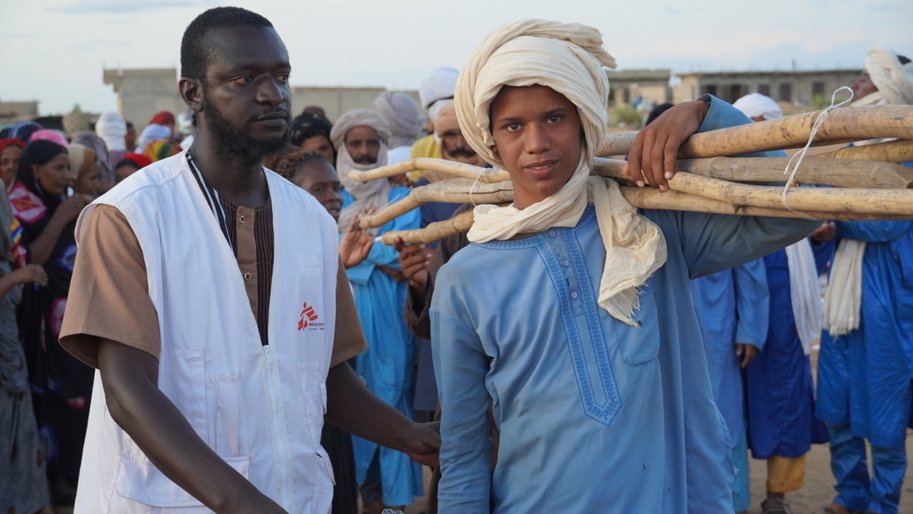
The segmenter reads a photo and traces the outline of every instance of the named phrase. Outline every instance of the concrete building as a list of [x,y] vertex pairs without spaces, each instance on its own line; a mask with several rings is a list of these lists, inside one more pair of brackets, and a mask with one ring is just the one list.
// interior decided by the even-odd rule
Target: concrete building
[[0,123],[5,124],[34,119],[39,115],[38,105],[39,101],[0,101]]
[[849,86],[860,74],[862,69],[832,69],[824,70],[709,72],[699,72],[678,74],[679,83],[673,89],[673,102],[692,100],[704,94],[709,93],[731,102],[746,94],[756,92],[769,96],[779,102],[785,102],[802,107],[821,107],[820,103],[826,100],[829,104],[831,95],[838,87]]
[[661,103],[671,101],[672,97],[672,90],[669,85],[672,70],[666,69],[631,69],[625,70],[610,71],[608,75],[611,89],[609,102],[609,106],[618,106],[629,105],[638,98],[651,103]]

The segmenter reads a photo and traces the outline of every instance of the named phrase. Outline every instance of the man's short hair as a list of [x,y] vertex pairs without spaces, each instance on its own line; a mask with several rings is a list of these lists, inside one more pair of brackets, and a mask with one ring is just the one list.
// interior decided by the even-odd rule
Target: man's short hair
[[242,8],[234,7],[218,7],[207,10],[195,18],[188,26],[183,35],[181,46],[181,77],[202,80],[204,79],[208,62],[212,52],[212,48],[206,41],[206,36],[211,30],[226,27],[246,26],[268,28],[274,27],[270,21],[260,15]]
[[331,135],[332,123],[322,115],[304,112],[292,120],[289,130],[289,141],[296,146],[300,146],[304,140],[317,136],[324,136],[331,142]]

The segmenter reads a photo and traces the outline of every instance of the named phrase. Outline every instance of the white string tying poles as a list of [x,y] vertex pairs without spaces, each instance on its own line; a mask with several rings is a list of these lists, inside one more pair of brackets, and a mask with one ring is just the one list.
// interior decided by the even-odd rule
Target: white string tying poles
[[[788,176],[782,192],[782,203],[784,207],[792,212],[798,213],[787,205],[787,195],[790,188],[794,183],[797,174],[803,160],[806,155],[820,128],[823,124],[831,111],[851,102],[854,96],[851,88],[847,86],[842,86],[834,91],[832,94],[830,105],[818,114],[814,122],[807,142],[804,147],[790,158],[784,170],[784,175]],[[849,97],[841,102],[835,104],[837,95],[839,92],[844,90],[849,93]]]

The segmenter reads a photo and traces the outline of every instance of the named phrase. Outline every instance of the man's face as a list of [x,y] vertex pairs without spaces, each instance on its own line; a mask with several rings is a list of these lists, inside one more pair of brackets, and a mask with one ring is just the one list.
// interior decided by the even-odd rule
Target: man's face
[[132,151],[136,147],[137,141],[137,134],[134,126],[129,126],[126,132],[124,137],[125,145],[128,151]]
[[442,109],[434,123],[435,133],[440,140],[442,157],[446,160],[461,162],[477,166],[485,166],[484,162],[468,144],[464,138],[460,129],[453,105],[451,104]]
[[285,144],[285,134],[289,124],[290,94],[288,80],[290,69],[287,52],[277,33],[271,28],[239,26],[214,29],[206,35],[212,49],[206,68],[206,79],[202,82],[201,129],[210,131],[220,153],[237,156],[249,164],[257,163],[266,155],[282,148]]
[[333,167],[329,162],[317,159],[306,162],[294,175],[293,182],[313,196],[322,204],[331,216],[338,221],[342,205],[341,184]]
[[858,100],[873,93],[878,91],[878,89],[872,81],[870,75],[864,70],[859,77],[852,83],[851,87],[854,94],[853,99]]
[[491,130],[495,142],[494,153],[503,163],[510,175],[514,191],[514,206],[523,209],[554,194],[566,184],[576,169],[580,156],[582,142],[580,118],[575,105],[561,94],[545,86],[534,85],[527,87],[503,87],[491,104]]
[[344,143],[349,154],[354,162],[361,164],[373,164],[377,162],[378,155],[380,147],[380,139],[375,130],[369,126],[355,126],[346,133]]
[[317,135],[304,139],[301,143],[300,147],[303,151],[311,153],[317,153],[322,155],[331,163],[335,162],[335,153],[331,142],[325,135]]

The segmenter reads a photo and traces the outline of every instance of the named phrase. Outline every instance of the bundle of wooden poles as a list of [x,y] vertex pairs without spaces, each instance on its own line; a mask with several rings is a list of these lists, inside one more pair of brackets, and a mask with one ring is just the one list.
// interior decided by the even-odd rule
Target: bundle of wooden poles
[[[625,160],[605,157],[625,155],[633,143],[637,132],[611,133],[598,149],[593,174],[618,180],[626,200],[637,208],[676,210],[741,215],[848,220],[913,219],[913,169],[896,163],[913,160],[913,106],[871,106],[835,109],[827,112],[812,142],[812,146],[843,145],[839,150],[806,156],[784,197],[786,158],[735,158],[730,156],[760,151],[801,148],[807,144],[820,111],[691,135],[681,148],[674,177],[669,181],[669,191],[663,193],[652,187],[637,188],[624,173]],[[364,181],[384,179],[414,170],[427,170],[454,177],[413,189],[407,197],[360,219],[361,227],[377,227],[425,203],[438,202],[485,204],[508,204],[514,199],[508,173],[439,159],[418,158],[364,172],[353,173],[351,179]],[[432,224],[420,230],[385,233],[381,239],[384,244],[393,244],[395,237],[402,237],[406,243],[433,242],[454,233],[467,231],[472,226],[472,211],[467,211],[449,220]],[[888,141],[849,147],[848,143],[883,139]],[[797,187],[815,185],[828,187]]]

